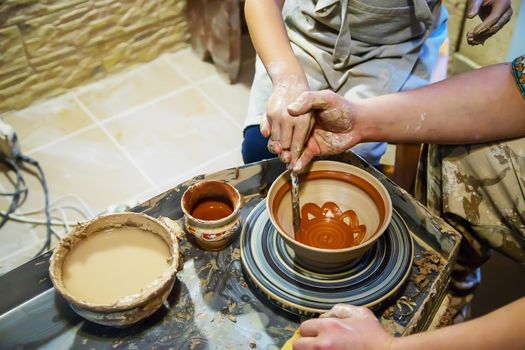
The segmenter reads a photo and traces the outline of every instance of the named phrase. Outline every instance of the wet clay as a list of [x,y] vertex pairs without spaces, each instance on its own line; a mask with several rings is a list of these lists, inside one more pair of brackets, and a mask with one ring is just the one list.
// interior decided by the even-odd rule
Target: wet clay
[[228,200],[220,198],[205,198],[197,203],[190,213],[195,218],[208,221],[213,220],[218,220],[226,217],[233,213],[233,209]]
[[360,225],[356,213],[352,210],[348,210],[343,213],[335,203],[331,202],[326,202],[320,207],[313,203],[304,204],[301,210],[301,225],[299,230],[296,234],[295,239],[302,243],[313,247],[325,249],[342,249],[352,247],[361,243],[366,233],[366,225]]
[[154,233],[131,227],[122,227],[107,230],[93,234],[78,243],[67,256],[62,267],[64,287],[74,296],[87,302],[98,304],[110,304],[121,298],[140,292],[143,288],[161,276],[169,266],[170,251],[168,246],[163,239]]

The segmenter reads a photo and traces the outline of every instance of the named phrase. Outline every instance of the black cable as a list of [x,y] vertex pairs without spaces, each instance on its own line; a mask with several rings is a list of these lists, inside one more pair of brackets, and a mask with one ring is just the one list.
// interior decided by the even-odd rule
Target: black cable
[[2,214],[2,218],[0,222],[0,229],[5,225],[9,218],[9,215],[19,208],[22,203],[21,198],[22,195],[27,195],[27,188],[25,185],[25,181],[23,177],[20,169],[16,162],[9,158],[0,158],[0,161],[4,163],[14,171],[16,175],[16,182],[14,183],[15,191],[8,193],[2,193],[2,195],[7,195],[12,196],[11,202],[5,214]]
[[46,240],[43,247],[37,252],[35,256],[37,256],[51,248],[51,240],[53,233],[51,225],[51,219],[49,207],[49,196],[47,182],[43,171],[38,161],[31,158],[22,154],[18,154],[16,158],[37,168],[39,175],[39,180],[43,188],[44,194],[45,205],[44,207],[46,219],[46,226],[47,230],[46,235]]

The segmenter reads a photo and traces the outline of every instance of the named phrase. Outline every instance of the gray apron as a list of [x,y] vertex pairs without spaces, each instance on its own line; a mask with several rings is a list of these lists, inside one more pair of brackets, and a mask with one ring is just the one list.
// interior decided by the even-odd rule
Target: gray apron
[[410,0],[370,0],[366,1],[348,0],[286,0],[283,13],[291,42],[303,50],[317,62],[330,88],[336,92],[348,90],[353,86],[365,84],[372,90],[368,97],[398,91],[411,73],[420,53],[420,49],[434,27],[441,10],[440,1]]

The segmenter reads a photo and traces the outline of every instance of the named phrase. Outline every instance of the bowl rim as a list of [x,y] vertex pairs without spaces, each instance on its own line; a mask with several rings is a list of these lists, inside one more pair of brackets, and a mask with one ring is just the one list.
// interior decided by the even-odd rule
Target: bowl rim
[[[333,164],[345,167],[358,173],[348,172],[354,175],[360,177],[368,182],[377,189],[380,193],[383,192],[386,196],[382,196],[385,206],[385,217],[383,223],[378,228],[374,235],[364,242],[352,247],[336,249],[319,248],[310,246],[293,239],[284,232],[281,227],[276,221],[273,216],[270,201],[270,194],[276,191],[276,187],[279,180],[290,174],[290,170],[286,170],[277,177],[269,188],[266,200],[266,206],[271,222],[277,231],[286,241],[305,249],[321,253],[346,253],[360,250],[374,243],[386,230],[390,224],[392,218],[393,206],[391,197],[386,188],[375,176],[356,166],[342,162],[326,160],[320,160],[311,162],[306,171],[310,171],[313,166],[323,166]],[[315,171],[321,171],[324,169],[315,169]]]
[[[226,223],[230,221],[238,214],[241,209],[243,205],[243,196],[236,187],[229,183],[225,181],[215,180],[210,180],[204,179],[193,184],[188,187],[184,192],[181,197],[180,206],[185,218],[190,219],[196,222],[206,224],[219,224]],[[197,218],[193,216],[188,212],[183,204],[184,203],[184,199],[189,190],[203,184],[204,183],[217,183],[222,185],[226,185],[232,188],[237,195],[237,199],[235,203],[234,202],[235,207],[232,211],[232,213],[225,217],[215,220],[204,220]]]
[[[80,223],[64,237],[63,237],[55,248],[50,259],[49,274],[54,287],[62,297],[64,297],[68,302],[81,309],[98,312],[107,313],[114,313],[126,311],[148,304],[152,300],[161,296],[174,280],[178,271],[180,254],[178,240],[176,234],[164,223],[160,220],[142,213],[128,212],[123,212],[100,215],[87,222]],[[139,220],[146,220],[158,225],[165,231],[172,243],[168,242],[160,234],[153,232],[162,238],[169,247],[171,255],[168,268],[163,272],[161,276],[144,287],[137,293],[117,299],[115,302],[108,304],[101,304],[84,301],[76,297],[68,291],[63,282],[62,275],[62,266],[65,259],[74,246],[81,240],[90,235],[84,233],[90,226],[100,220],[116,217],[132,217]],[[60,270],[60,278],[56,275]],[[100,230],[89,234],[104,231]],[[110,224],[107,228],[113,227]]]

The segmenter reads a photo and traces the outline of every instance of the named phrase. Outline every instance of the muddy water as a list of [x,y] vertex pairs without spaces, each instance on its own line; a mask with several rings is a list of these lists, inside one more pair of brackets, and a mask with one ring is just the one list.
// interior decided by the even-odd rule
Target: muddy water
[[136,228],[128,227],[111,229],[91,235],[79,242],[67,256],[63,266],[63,279],[65,288],[74,296],[85,301],[97,304],[109,304],[115,302],[118,298],[128,296],[136,293],[162,275],[169,265],[168,260],[170,256],[169,247],[162,238],[153,233]]

